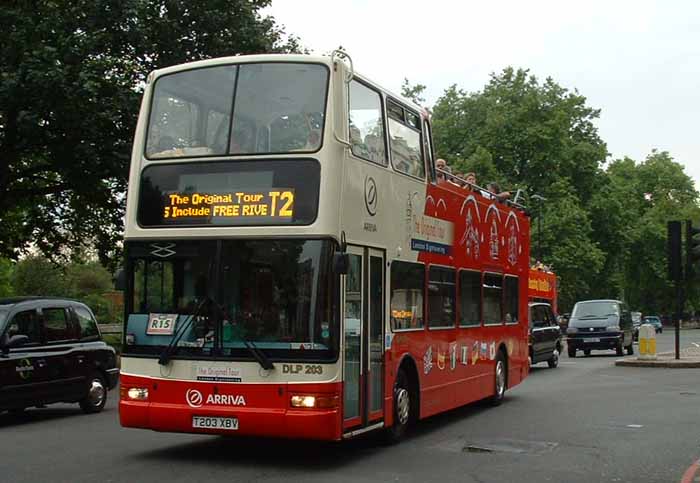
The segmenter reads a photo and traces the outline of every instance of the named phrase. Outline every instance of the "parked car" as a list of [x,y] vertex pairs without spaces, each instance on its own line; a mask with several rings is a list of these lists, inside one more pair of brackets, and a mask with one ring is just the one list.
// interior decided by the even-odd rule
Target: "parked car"
[[569,357],[575,357],[578,350],[583,351],[586,356],[590,355],[592,350],[615,350],[618,355],[623,355],[625,348],[630,356],[634,353],[633,338],[633,326],[630,312],[624,303],[617,300],[591,300],[577,302],[574,307],[567,331],[567,345]]
[[61,402],[78,403],[85,413],[101,412],[106,403],[108,391],[117,385],[119,371],[117,367],[115,350],[102,340],[94,315],[85,304],[73,300],[54,298],[14,298],[0,300],[0,410],[19,412],[26,408]]
[[649,324],[654,326],[656,334],[657,333],[662,333],[663,331],[663,326],[661,320],[658,316],[645,316],[642,323],[645,324]]
[[545,303],[529,303],[529,351],[530,363],[533,365],[542,362],[547,362],[550,368],[557,368],[562,347],[562,337],[560,328],[549,304]]

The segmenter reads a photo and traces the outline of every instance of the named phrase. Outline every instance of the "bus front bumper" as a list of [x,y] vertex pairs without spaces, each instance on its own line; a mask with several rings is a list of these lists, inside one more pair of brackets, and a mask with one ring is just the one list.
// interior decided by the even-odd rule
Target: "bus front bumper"
[[[148,429],[165,432],[175,432],[292,438],[324,440],[341,440],[342,415],[340,401],[342,396],[341,383],[317,384],[250,384],[212,383],[160,380],[123,375],[121,381],[119,411],[121,425],[125,427]],[[315,395],[317,400],[337,401],[336,406],[321,408],[296,408],[291,406],[291,398],[296,395]],[[201,422],[204,417],[208,423],[225,420],[227,428],[195,427],[195,419]]]

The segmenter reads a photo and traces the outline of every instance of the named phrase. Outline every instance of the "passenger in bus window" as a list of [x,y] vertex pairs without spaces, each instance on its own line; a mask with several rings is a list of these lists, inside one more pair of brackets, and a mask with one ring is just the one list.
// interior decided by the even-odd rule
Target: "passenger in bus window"
[[249,126],[243,124],[234,128],[232,133],[231,140],[230,151],[232,154],[243,153],[249,153],[253,152],[254,144],[255,146],[253,129]]

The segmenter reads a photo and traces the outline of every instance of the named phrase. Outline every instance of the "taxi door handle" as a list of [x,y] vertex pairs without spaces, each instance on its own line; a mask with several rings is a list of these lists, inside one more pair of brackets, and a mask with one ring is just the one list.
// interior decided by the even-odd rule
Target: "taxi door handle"
[[38,367],[42,368],[46,366],[46,360],[44,359],[39,359],[35,362],[37,362]]

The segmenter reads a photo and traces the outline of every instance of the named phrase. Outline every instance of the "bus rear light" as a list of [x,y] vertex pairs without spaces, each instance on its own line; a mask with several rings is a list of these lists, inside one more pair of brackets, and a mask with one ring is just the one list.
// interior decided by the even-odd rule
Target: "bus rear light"
[[120,387],[120,396],[122,400],[147,401],[149,396],[148,388],[132,387]]
[[337,408],[339,404],[339,396],[326,396],[304,395],[292,395],[290,401],[291,407],[295,408],[322,409]]

